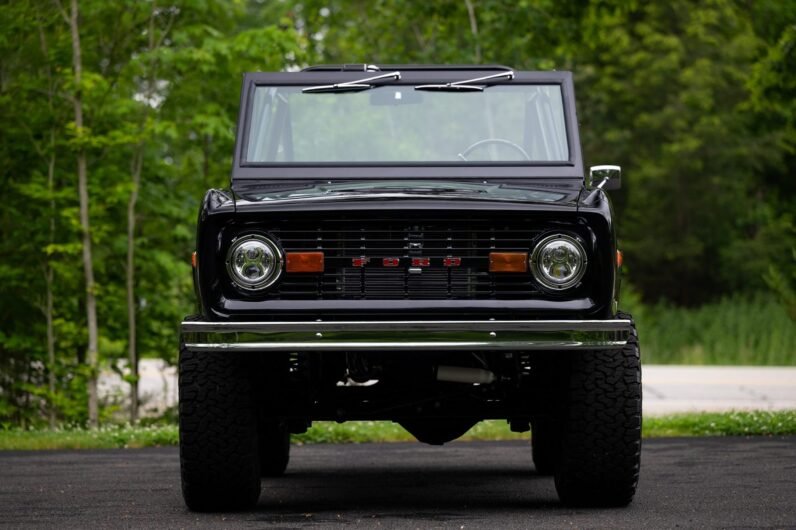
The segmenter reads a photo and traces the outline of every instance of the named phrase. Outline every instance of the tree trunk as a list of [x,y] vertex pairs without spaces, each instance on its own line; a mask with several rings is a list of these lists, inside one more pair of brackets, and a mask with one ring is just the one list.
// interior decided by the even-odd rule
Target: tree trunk
[[88,407],[89,427],[98,426],[98,395],[97,391],[98,369],[98,331],[95,284],[92,256],[92,250],[89,209],[89,201],[86,150],[82,141],[83,131],[82,80],[82,65],[78,15],[78,0],[71,0],[69,20],[73,54],[74,87],[73,101],[76,133],[78,137],[77,160],[79,201],[80,205],[80,218],[82,237],[82,253],[85,282],[88,342],[86,353],[86,361],[89,368],[88,391]]
[[[51,429],[56,427],[56,410],[54,399],[56,389],[55,338],[53,319],[54,311],[54,297],[53,293],[54,275],[51,259],[48,254],[45,263],[45,305],[44,310],[46,322],[48,389],[48,422]],[[48,175],[47,179],[50,211],[48,244],[55,244],[55,215],[54,180],[56,159],[55,144],[55,129],[51,126],[49,137],[49,152],[47,157]],[[48,107],[50,114],[54,114],[54,107],[53,100],[55,91],[49,59],[47,42],[43,26],[39,23],[39,33],[41,50],[46,64],[45,70],[48,83]],[[43,151],[36,147],[40,154],[44,155]]]
[[55,358],[55,339],[53,323],[53,291],[52,287],[53,281],[53,269],[48,265],[46,272],[46,320],[48,363],[48,414],[49,426],[51,429],[56,427],[56,408],[54,402],[54,398],[56,389]]
[[211,138],[210,134],[206,134],[203,136],[202,153],[202,173],[203,177],[202,188],[207,190],[209,187],[209,164],[210,150]]
[[[140,187],[144,156],[145,144],[143,139],[134,147],[131,169],[132,190],[128,200],[127,217],[127,250],[126,273],[126,293],[128,324],[128,355],[130,375],[130,423],[134,423],[138,420],[139,397],[138,393],[139,383],[139,369],[137,345],[137,327],[135,293],[135,247],[136,205]],[[147,77],[146,96],[145,101],[147,106],[142,116],[141,131],[142,136],[146,126],[156,78],[154,65],[150,63]],[[148,50],[150,54],[159,44],[155,38],[155,18],[158,10],[157,2],[153,1],[150,15],[148,33]],[[172,19],[168,21],[170,27]]]
[[[53,293],[54,271],[48,257],[45,270],[46,292],[46,301],[45,310],[48,358],[49,424],[50,428],[54,428],[56,424],[56,410],[53,401],[55,394],[56,381],[55,372],[55,338],[53,320]],[[50,206],[50,235],[49,240],[50,244],[54,244],[55,224],[54,199],[52,195],[54,187],[54,170],[55,164],[54,141],[54,132],[51,130],[51,153],[48,165],[48,190],[51,195]]]
[[471,33],[473,37],[475,45],[474,52],[474,60],[475,64],[480,64],[482,60],[481,46],[477,20],[475,12],[475,8],[471,0],[465,0],[465,4],[468,14],[470,25]]
[[143,159],[143,144],[139,144],[135,150],[131,165],[132,191],[128,201],[127,218],[127,248],[126,279],[128,326],[128,354],[130,374],[130,423],[136,422],[138,418],[138,379],[139,375],[138,368],[135,291],[135,242],[134,238],[136,222],[135,210],[140,182]]

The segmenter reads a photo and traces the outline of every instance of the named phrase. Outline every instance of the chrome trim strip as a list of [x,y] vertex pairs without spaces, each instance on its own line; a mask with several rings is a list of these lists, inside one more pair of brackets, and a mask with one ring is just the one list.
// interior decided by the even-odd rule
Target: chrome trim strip
[[376,321],[224,322],[184,321],[180,327],[185,348],[192,351],[277,351],[286,352],[309,351],[414,351],[426,349],[437,350],[489,350],[512,351],[597,349],[614,349],[624,346],[632,328],[631,321],[626,319],[607,320],[531,320],[511,321],[507,320]]
[[458,331],[537,331],[542,332],[565,331],[629,331],[632,322],[627,319],[613,319],[611,320],[452,320],[428,321],[409,320],[399,321],[330,321],[226,322],[183,321],[181,327],[182,333],[203,332],[226,333],[251,332],[255,333],[292,332],[308,331],[317,332],[346,331],[396,331],[400,330],[437,332]]
[[548,341],[445,341],[397,342],[340,342],[336,341],[284,342],[205,343],[186,343],[185,348],[191,351],[279,351],[285,352],[308,351],[341,351],[362,350],[385,351],[416,351],[420,349],[449,350],[494,350],[517,351],[547,350],[612,349],[626,345],[626,340],[619,341],[568,342]]

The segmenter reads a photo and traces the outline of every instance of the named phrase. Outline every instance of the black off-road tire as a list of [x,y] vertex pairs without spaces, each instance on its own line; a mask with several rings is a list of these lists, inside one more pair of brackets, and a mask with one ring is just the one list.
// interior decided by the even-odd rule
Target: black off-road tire
[[561,447],[561,441],[560,424],[552,419],[546,418],[532,419],[531,426],[531,435],[532,457],[534,465],[538,474],[547,476],[554,474]]
[[246,357],[234,353],[188,352],[184,348],[180,350],[179,371],[179,400],[180,456],[183,498],[188,508],[194,511],[216,511],[246,509],[257,504],[261,489],[258,449],[257,414],[251,377],[252,370],[248,369]]
[[275,420],[266,420],[260,424],[259,439],[259,457],[262,477],[277,477],[283,475],[289,462],[290,452],[290,433],[286,425],[283,421]]
[[[562,450],[555,473],[555,484],[559,497],[565,504],[577,506],[624,506],[632,501],[638,483],[640,464],[642,411],[641,371],[638,338],[634,329],[624,349],[573,353],[569,376],[567,416],[564,424]],[[627,314],[619,318],[630,318]]]

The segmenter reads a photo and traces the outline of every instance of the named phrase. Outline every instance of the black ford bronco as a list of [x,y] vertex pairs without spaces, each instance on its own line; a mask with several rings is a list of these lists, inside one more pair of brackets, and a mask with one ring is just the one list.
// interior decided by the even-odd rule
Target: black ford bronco
[[291,433],[305,432],[313,421],[387,420],[399,423],[421,442],[440,445],[457,438],[482,419],[506,419],[513,431],[531,431],[532,450],[518,459],[532,459],[538,473],[553,476],[561,501],[573,505],[617,506],[631,502],[638,482],[641,439],[641,383],[638,339],[631,316],[618,312],[621,254],[617,249],[610,201],[604,191],[618,188],[621,173],[617,166],[597,166],[584,173],[571,73],[565,72],[521,72],[499,66],[316,66],[300,72],[251,73],[244,76],[230,190],[209,190],[199,213],[194,272],[198,312],[181,323],[179,406],[182,488],[185,501],[192,510],[242,509],[258,502],[262,476],[279,476],[288,464]]

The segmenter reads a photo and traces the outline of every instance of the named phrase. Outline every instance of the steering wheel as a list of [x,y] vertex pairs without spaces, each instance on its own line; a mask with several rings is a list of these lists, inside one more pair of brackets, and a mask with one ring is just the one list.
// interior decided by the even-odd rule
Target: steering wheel
[[509,140],[498,138],[487,138],[476,142],[467,147],[464,151],[458,154],[457,156],[464,161],[468,161],[467,156],[474,150],[485,145],[497,144],[506,145],[518,151],[523,156],[525,160],[530,160],[531,158],[521,146]]

